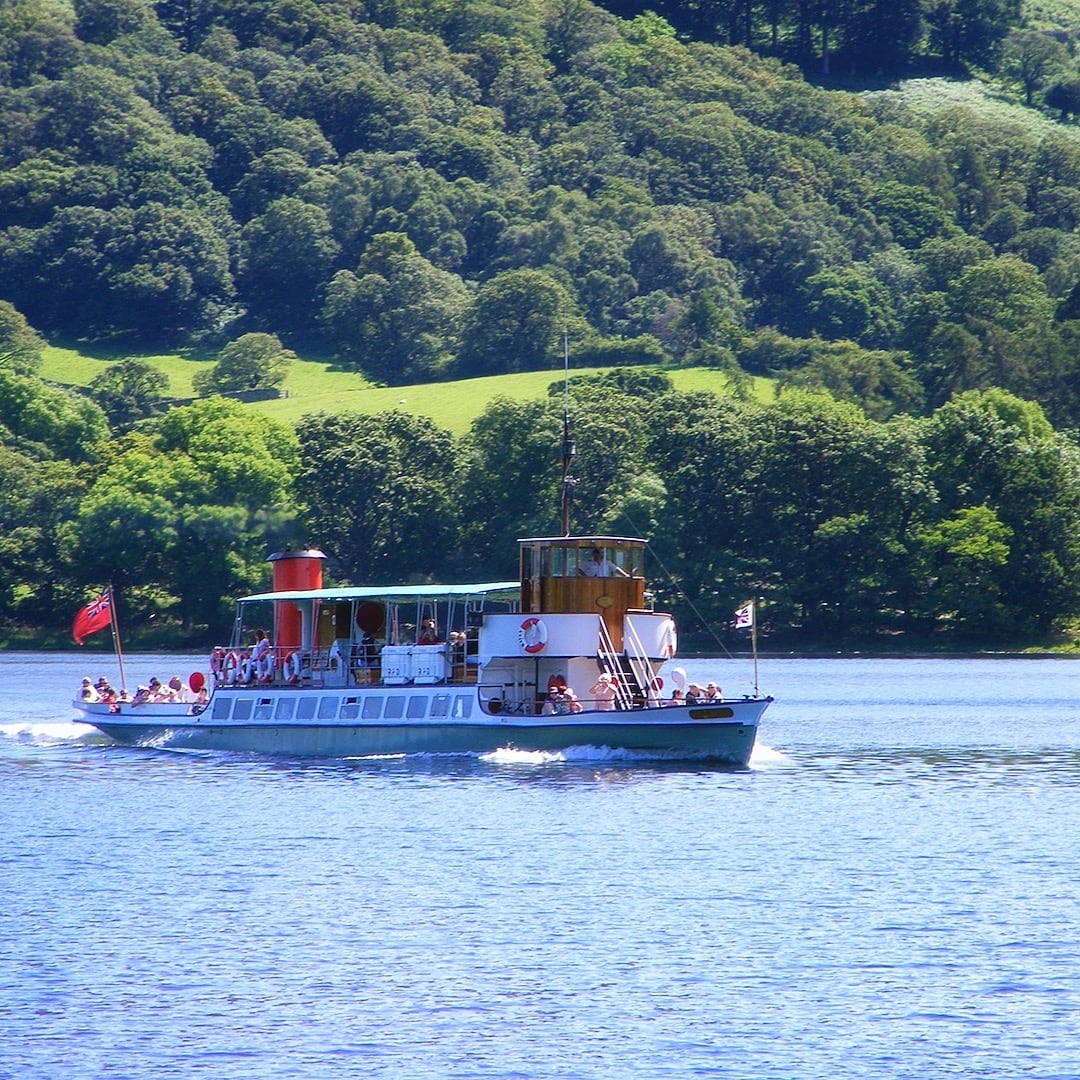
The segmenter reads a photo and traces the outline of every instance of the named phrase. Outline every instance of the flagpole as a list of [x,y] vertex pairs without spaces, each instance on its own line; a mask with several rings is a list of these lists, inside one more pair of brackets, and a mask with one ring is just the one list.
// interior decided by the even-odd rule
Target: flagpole
[[752,601],[752,623],[751,628],[753,661],[754,671],[754,695],[756,699],[759,695],[758,666],[757,643],[757,605],[756,601]]
[[118,661],[121,685],[121,692],[126,694],[126,677],[124,669],[122,649],[115,600],[115,592],[111,583],[108,587],[111,628],[113,633],[115,649]]

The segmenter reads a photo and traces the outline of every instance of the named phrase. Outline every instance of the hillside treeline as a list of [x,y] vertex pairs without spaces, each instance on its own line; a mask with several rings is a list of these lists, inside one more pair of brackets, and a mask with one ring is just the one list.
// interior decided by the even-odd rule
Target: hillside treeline
[[849,404],[791,389],[770,406],[673,391],[666,377],[621,369],[555,386],[548,401],[494,401],[459,441],[427,420],[402,413],[308,415],[292,430],[217,396],[139,422],[123,437],[110,438],[103,412],[93,404],[0,368],[0,422],[22,449],[0,445],[0,628],[49,627],[63,641],[73,611],[107,581],[117,586],[124,630],[132,642],[207,645],[231,624],[231,598],[269,586],[269,553],[311,543],[326,551],[334,580],[361,583],[503,580],[517,576],[515,537],[559,533],[563,415],[566,409],[578,453],[573,463],[572,530],[647,536],[655,604],[678,613],[685,634],[715,651],[714,629],[738,645],[730,615],[749,595],[761,598],[762,634],[773,644],[1020,642],[1051,639],[1080,609],[1080,452],[1074,440],[1054,432],[1039,407],[1000,390],[964,392],[926,418],[871,419]]
[[[928,413],[959,391],[997,386],[1041,403],[1055,425],[1074,426],[1080,413],[1077,347],[1080,307],[1080,148],[1070,127],[996,122],[962,109],[912,114],[889,95],[819,91],[778,58],[680,35],[657,13],[622,19],[583,0],[465,0],[459,3],[262,0],[74,0],[71,13],[47,0],[0,0],[0,292],[40,333],[139,349],[204,342],[217,348],[249,331],[275,334],[291,348],[314,350],[385,384],[545,368],[569,331],[582,364],[707,364],[776,374],[855,402],[875,416]],[[846,46],[855,16],[868,43],[908,41],[888,28],[908,5],[849,5],[772,7],[702,3],[666,6],[683,28],[784,51],[805,13],[812,48]],[[979,38],[1040,109],[1048,81],[1071,64],[1060,44],[1038,34],[1005,39],[1015,8],[971,1],[919,16],[919,41],[933,50],[932,19],[943,10],[963,43]],[[734,23],[754,31],[741,37],[717,29]]]

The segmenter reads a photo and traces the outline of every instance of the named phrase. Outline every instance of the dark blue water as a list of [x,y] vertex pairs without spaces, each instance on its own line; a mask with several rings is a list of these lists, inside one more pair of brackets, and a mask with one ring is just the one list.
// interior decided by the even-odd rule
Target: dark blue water
[[[567,761],[540,755],[312,763],[118,748],[72,724],[67,700],[82,675],[114,674],[109,664],[76,655],[0,655],[0,1077],[22,1080],[328,1077],[564,1078],[695,1077],[775,1080],[1080,1077],[1080,665],[1069,661],[762,661],[761,688],[775,695],[749,772],[667,766],[600,755]],[[742,665],[686,662],[689,675],[741,690]],[[128,660],[128,684],[173,673],[161,657]]]

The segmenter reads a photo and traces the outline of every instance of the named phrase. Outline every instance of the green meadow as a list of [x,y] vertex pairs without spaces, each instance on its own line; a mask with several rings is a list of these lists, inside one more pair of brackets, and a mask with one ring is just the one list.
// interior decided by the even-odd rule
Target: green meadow
[[[552,383],[562,380],[562,369],[454,381],[391,387],[374,386],[358,374],[342,371],[321,361],[299,360],[292,362],[280,398],[245,405],[283,423],[295,426],[304,415],[319,412],[350,412],[373,413],[396,408],[430,418],[437,426],[461,436],[494,398],[505,397],[519,401],[545,398]],[[89,356],[75,350],[50,346],[45,352],[40,376],[53,383],[84,387],[106,367],[111,359]],[[195,358],[178,355],[146,355],[137,357],[158,369],[169,379],[166,397],[184,399],[192,395],[192,375],[213,362],[212,358]],[[727,378],[721,371],[709,368],[648,368],[665,372],[678,390],[685,392],[708,390],[723,396],[729,393]],[[773,399],[773,383],[767,379],[754,379],[754,393],[761,402]],[[603,370],[596,368],[571,369],[571,375]]]

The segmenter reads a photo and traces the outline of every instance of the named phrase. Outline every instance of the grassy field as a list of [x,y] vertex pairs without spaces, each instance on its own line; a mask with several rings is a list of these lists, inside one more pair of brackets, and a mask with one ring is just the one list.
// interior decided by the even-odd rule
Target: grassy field
[[[373,413],[394,408],[431,418],[438,426],[457,435],[464,434],[491,401],[500,396],[518,400],[532,400],[545,397],[551,383],[562,379],[561,369],[456,381],[393,387],[375,387],[357,374],[339,371],[322,362],[300,360],[292,363],[283,389],[285,397],[245,405],[288,425],[294,425],[306,414],[318,412],[350,412]],[[91,357],[70,349],[51,347],[46,350],[40,375],[51,382],[85,387],[110,361]],[[211,358],[194,359],[176,355],[138,356],[154,366],[169,378],[168,397],[190,398],[192,375],[212,362]],[[725,376],[714,368],[664,369],[679,391],[709,390],[721,395],[728,394]],[[773,387],[771,380],[755,379],[755,393],[759,400],[772,401]],[[572,373],[579,374],[600,369],[582,369]]]

